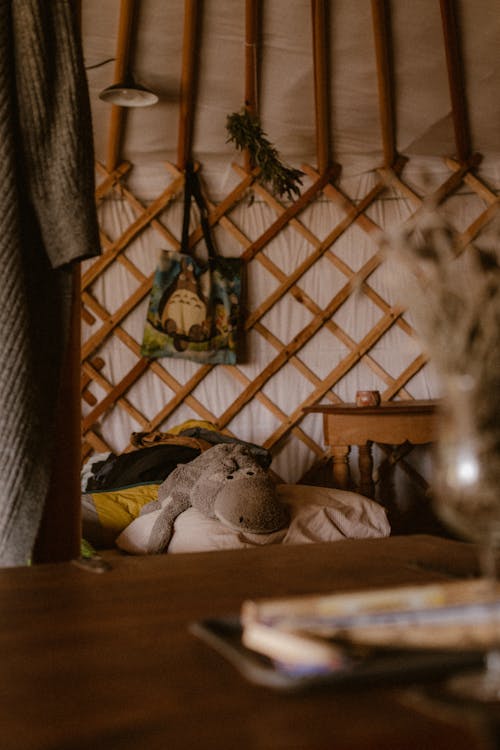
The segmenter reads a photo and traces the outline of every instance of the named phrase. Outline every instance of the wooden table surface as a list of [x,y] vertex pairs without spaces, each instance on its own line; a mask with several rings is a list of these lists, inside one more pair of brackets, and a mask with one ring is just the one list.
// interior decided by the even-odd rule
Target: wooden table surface
[[4,750],[246,750],[294,749],[379,750],[466,749],[481,747],[468,726],[424,713],[408,701],[408,686],[365,686],[348,689],[324,689],[302,694],[284,694],[249,683],[231,665],[187,630],[191,620],[238,612],[244,598],[347,590],[443,580],[475,574],[477,560],[472,545],[429,536],[401,537],[384,539],[343,541],[330,544],[279,546],[245,550],[138,558],[118,556],[111,559],[112,570],[96,575],[69,563],[0,570],[0,747]]

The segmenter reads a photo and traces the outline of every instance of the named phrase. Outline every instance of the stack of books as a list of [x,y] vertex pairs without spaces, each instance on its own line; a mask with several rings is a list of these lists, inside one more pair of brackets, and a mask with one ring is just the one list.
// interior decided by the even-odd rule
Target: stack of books
[[269,688],[287,691],[302,690],[319,684],[333,687],[355,683],[364,686],[375,681],[409,681],[447,676],[457,670],[474,669],[483,665],[485,653],[493,646],[500,647],[500,590],[491,582],[481,579],[342,593],[275,598],[245,601],[237,615],[224,615],[191,623],[190,630],[233,664],[247,680]]
[[267,599],[244,602],[240,615],[242,643],[246,648],[264,655],[291,672],[346,670],[359,649],[411,649],[449,651],[484,651],[500,640],[500,593],[491,583],[483,579],[448,583],[391,588],[352,593]]

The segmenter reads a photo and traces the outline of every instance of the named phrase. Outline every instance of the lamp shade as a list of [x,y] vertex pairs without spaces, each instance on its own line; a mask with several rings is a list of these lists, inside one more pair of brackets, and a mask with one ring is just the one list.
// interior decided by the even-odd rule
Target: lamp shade
[[114,84],[106,88],[100,92],[99,97],[103,101],[123,107],[143,107],[152,105],[158,102],[159,98],[155,93],[131,80],[128,80],[123,82]]

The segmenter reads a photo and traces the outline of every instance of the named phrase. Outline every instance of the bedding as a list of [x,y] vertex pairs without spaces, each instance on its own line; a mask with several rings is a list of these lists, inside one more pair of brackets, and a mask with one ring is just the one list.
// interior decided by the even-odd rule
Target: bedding
[[212,446],[223,443],[244,446],[255,458],[264,469],[270,468],[272,460],[272,454],[268,449],[253,443],[220,433],[211,423],[195,420],[189,420],[165,432],[158,430],[147,432],[134,432],[131,436],[131,443],[136,447],[145,447],[166,442],[170,443],[177,440],[196,441],[204,445],[204,450]]
[[170,442],[149,446],[118,455],[111,453],[105,460],[92,464],[85,489],[92,491],[112,490],[130,485],[155,482],[160,483],[180,464],[190,462],[211,445],[198,439],[181,437],[171,437]]
[[[291,517],[288,526],[270,534],[251,534],[231,530],[217,520],[208,518],[195,508],[189,508],[176,519],[174,530],[167,552],[171,554],[251,547],[272,544],[298,544],[340,540],[346,538],[384,537],[390,535],[390,528],[384,508],[376,502],[357,493],[330,488],[305,485],[282,484],[277,486],[278,497],[288,508]],[[147,554],[150,535],[159,510],[135,518],[118,536],[115,543],[118,548],[131,554]]]
[[82,494],[82,534],[84,539],[99,548],[112,547],[117,537],[134,519],[138,517],[143,506],[157,499],[160,482],[154,483],[137,484],[126,487],[96,492],[87,492]]
[[[134,451],[117,456],[113,453],[94,455],[82,469],[82,534],[84,539],[97,548],[114,547],[131,554],[147,554],[151,547],[151,532],[162,509],[153,504],[150,509],[145,507],[158,500],[158,490],[173,471],[221,443],[230,443],[248,450],[265,471],[272,459],[267,449],[223,435],[205,423],[183,423],[175,432],[133,433]],[[297,544],[339,540],[345,538],[383,537],[392,533],[385,510],[379,503],[355,492],[312,485],[278,484],[276,490],[278,502],[284,506],[289,522],[277,532],[256,534],[224,524],[216,518],[210,518],[196,507],[190,507],[177,516],[166,553],[206,551],[273,544]]]
[[220,433],[208,422],[189,420],[166,432],[132,433],[131,442],[135,449],[118,455],[111,452],[95,454],[88,459],[81,470],[82,510],[82,532],[84,539],[99,548],[112,546],[119,533],[138,515],[144,504],[157,500],[158,486],[178,467],[195,459],[202,453],[221,443],[245,447],[263,469],[268,469],[272,459],[270,452],[263,447]]
[[119,455],[112,453],[94,455],[84,466],[81,473],[82,491],[81,507],[82,513],[82,537],[98,548],[113,546],[117,535],[132,521],[138,516],[143,506],[157,499],[158,488],[168,475],[179,465],[190,462],[211,446],[198,438],[169,436],[161,443],[141,448]]

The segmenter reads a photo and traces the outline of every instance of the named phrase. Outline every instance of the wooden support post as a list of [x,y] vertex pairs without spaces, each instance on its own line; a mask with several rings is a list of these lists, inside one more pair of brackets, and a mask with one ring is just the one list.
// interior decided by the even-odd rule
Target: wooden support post
[[191,155],[194,119],[194,110],[196,79],[195,71],[198,16],[199,0],[185,0],[184,7],[184,24],[183,49],[180,94],[180,106],[177,165],[183,171]]
[[[80,361],[81,339],[81,275],[80,264],[76,263],[73,269],[72,278],[72,295],[68,338],[62,364],[61,379],[54,418],[54,444],[52,449],[51,478],[33,552],[33,562],[38,563],[67,561],[80,556],[81,536],[81,496],[80,479],[82,440],[81,435],[81,376]],[[78,26],[81,31],[81,0],[75,4],[75,14]]]
[[55,436],[53,450],[51,479],[33,555],[33,563],[63,562],[79,557],[81,538],[81,499],[80,478],[81,456],[80,357],[81,336],[80,331],[80,264],[76,265],[73,272],[73,288],[70,329],[63,365],[54,428]]

